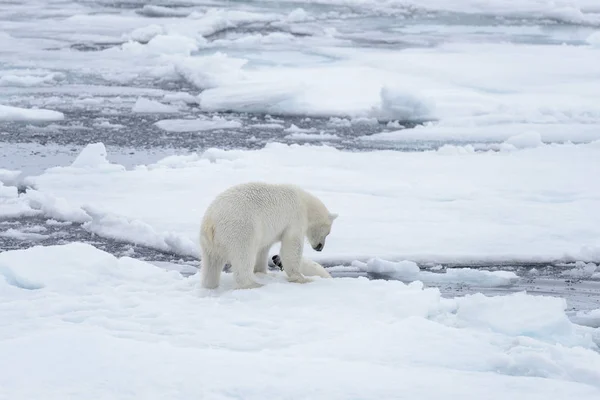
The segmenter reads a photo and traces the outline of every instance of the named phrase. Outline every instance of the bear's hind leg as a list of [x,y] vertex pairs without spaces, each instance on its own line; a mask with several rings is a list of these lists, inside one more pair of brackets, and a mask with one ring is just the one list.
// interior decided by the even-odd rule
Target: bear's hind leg
[[258,252],[255,263],[254,268],[254,273],[257,273],[264,274],[267,272],[268,262],[268,253],[270,248],[269,247],[265,247]]
[[256,260],[256,256],[250,252],[244,252],[244,255],[231,260],[232,269],[237,286],[240,289],[249,289],[262,287],[263,285],[254,280],[254,268]]
[[202,262],[200,270],[201,276],[201,284],[203,288],[210,289],[216,289],[219,285],[221,272],[225,263],[221,258],[213,253],[204,251],[202,253]]

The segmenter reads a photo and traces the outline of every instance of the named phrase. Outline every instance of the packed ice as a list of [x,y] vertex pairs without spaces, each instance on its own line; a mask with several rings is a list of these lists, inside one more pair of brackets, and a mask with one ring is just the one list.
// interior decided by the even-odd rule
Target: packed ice
[[[593,297],[600,279],[600,8],[598,0],[272,0],[262,1],[30,0],[0,2],[0,400],[50,399],[386,399],[595,400],[600,398],[600,310],[592,298],[586,308],[551,293],[516,291],[524,281],[540,278],[550,270],[570,286],[583,281]],[[236,290],[232,273],[225,272],[218,290],[203,290],[199,283],[199,224],[208,203],[225,188],[248,180],[296,184],[317,195],[338,216],[322,253],[305,247],[304,256],[325,265],[335,277],[294,285],[277,268],[257,277],[261,289]],[[140,259],[139,250],[154,251],[170,261]],[[453,295],[443,287],[470,287],[469,294]],[[76,232],[69,240],[56,242],[63,232]],[[129,245],[127,251],[114,251],[113,244]]]

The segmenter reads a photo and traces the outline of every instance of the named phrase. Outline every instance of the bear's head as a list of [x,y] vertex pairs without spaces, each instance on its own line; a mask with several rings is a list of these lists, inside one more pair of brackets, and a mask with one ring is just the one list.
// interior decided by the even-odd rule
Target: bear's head
[[321,220],[313,221],[309,224],[307,232],[307,238],[312,248],[317,251],[322,251],[325,245],[325,242],[327,237],[331,231],[332,223],[338,216],[337,214],[329,213],[325,219]]

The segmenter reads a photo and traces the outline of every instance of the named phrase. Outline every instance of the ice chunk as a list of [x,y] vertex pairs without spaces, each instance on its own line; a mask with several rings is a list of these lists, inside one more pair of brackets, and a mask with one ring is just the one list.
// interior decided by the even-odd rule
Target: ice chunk
[[285,136],[286,139],[303,140],[308,141],[337,140],[342,140],[338,135],[326,133],[321,132],[321,133],[295,132]]
[[25,232],[21,230],[13,229],[12,228],[5,231],[0,231],[0,237],[3,237],[18,240],[44,240],[49,238],[48,235],[41,234],[33,232]]
[[103,143],[99,142],[97,143],[89,144],[80,152],[76,158],[72,163],[71,166],[77,168],[96,168],[106,166],[110,164],[107,158],[107,152],[105,147]]
[[387,275],[403,281],[421,281],[432,284],[451,283],[460,283],[486,287],[503,286],[514,284],[518,280],[518,276],[514,272],[508,271],[490,271],[467,268],[447,268],[445,273],[441,273],[425,271],[421,271],[417,264],[411,261],[392,262],[376,258],[368,261],[362,268],[366,272]]
[[198,101],[197,97],[192,95],[192,94],[185,92],[177,92],[173,93],[168,93],[164,95],[163,100],[167,102],[182,102],[188,104],[194,104],[198,103]]
[[432,119],[434,111],[434,103],[430,100],[418,96],[411,92],[404,90],[388,86],[384,86],[380,91],[381,104],[372,110],[372,115],[381,120],[392,121],[396,120],[405,121],[419,121]]
[[592,46],[600,48],[600,31],[596,31],[587,37],[586,41]]
[[11,186],[16,186],[18,182],[18,180],[21,174],[21,171],[15,170],[11,170],[0,168],[0,183],[3,183],[4,185]]
[[194,132],[207,131],[221,129],[230,129],[241,128],[242,126],[241,122],[237,121],[228,120],[224,118],[216,116],[211,117],[213,118],[185,119],[174,119],[162,120],[155,123],[156,126],[168,132]]
[[543,145],[542,141],[541,136],[538,132],[534,131],[528,131],[521,134],[509,137],[504,143],[515,146],[517,148],[526,148],[537,147]]
[[74,206],[68,203],[68,201],[63,198],[57,197],[47,194],[42,193],[36,190],[30,189],[21,197],[27,200],[30,207],[40,213],[49,218],[81,223],[91,220],[89,215],[79,207]]
[[562,298],[539,296],[529,296],[522,292],[506,296],[488,297],[479,293],[456,299],[457,307],[456,316],[471,326],[514,336],[528,336],[536,338],[545,338],[549,340],[561,340],[559,339],[573,335],[573,327],[565,313],[566,305],[566,300]]
[[30,108],[22,108],[3,105],[0,105],[0,121],[23,121],[40,122],[59,121],[64,119],[64,114],[60,112],[51,110]]
[[157,101],[141,97],[136,100],[136,102],[132,108],[132,112],[137,113],[150,113],[154,114],[165,113],[176,113],[180,111],[175,107],[163,104]]
[[129,34],[129,38],[136,41],[143,43],[147,43],[156,36],[165,33],[164,28],[161,26],[156,24],[152,24],[147,26],[138,28],[134,30]]
[[600,309],[593,309],[595,310],[583,311],[579,311],[570,319],[574,322],[580,325],[583,325],[595,328],[600,328]]
[[[247,63],[246,59],[232,57],[220,52],[209,56],[186,58],[173,62],[173,67],[176,74],[183,79],[199,89],[206,89],[218,87],[222,85],[226,85],[239,80],[243,77],[242,67]],[[205,108],[203,102],[206,103],[206,90],[199,95],[198,99],[205,109],[209,110],[215,108],[214,106]],[[231,89],[235,89],[234,85]]]
[[158,232],[149,225],[141,221],[132,219],[108,213],[90,206],[83,208],[92,219],[83,224],[84,229],[107,238],[119,240],[126,240],[132,243],[185,256],[193,256],[197,257],[199,253],[199,249],[197,244],[187,237],[173,232]]
[[50,73],[43,75],[29,75],[21,73],[19,74],[12,74],[8,73],[6,74],[0,75],[0,87],[4,86],[21,87],[30,87],[42,85],[53,84],[63,79],[64,79],[64,75],[57,73]]
[[300,22],[305,21],[309,19],[309,16],[307,12],[302,8],[296,8],[288,14],[287,18],[286,18],[288,22]]
[[198,42],[194,39],[186,36],[175,34],[158,34],[154,36],[145,44],[134,41],[124,43],[121,47],[124,52],[128,52],[134,55],[153,55],[157,56],[174,55],[184,55],[189,56],[194,51],[198,50]]
[[409,261],[392,262],[379,259],[372,259],[367,262],[367,272],[391,275],[398,279],[405,281],[410,281],[417,280],[420,274],[420,269],[416,263]]
[[170,7],[159,6],[157,5],[145,4],[142,8],[135,11],[139,14],[149,17],[158,17],[156,18],[165,17],[186,17],[190,15],[191,11],[189,10],[181,9]]
[[588,278],[592,277],[597,270],[596,264],[592,263],[587,263],[579,261],[574,264],[574,268],[567,270],[562,272],[562,275],[567,276],[578,278]]

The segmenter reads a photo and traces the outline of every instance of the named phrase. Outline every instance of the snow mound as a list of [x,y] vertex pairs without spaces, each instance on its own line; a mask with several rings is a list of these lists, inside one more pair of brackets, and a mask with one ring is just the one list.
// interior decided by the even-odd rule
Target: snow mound
[[[21,198],[27,201],[30,208],[47,217],[62,221],[67,221],[81,223],[89,221],[91,219],[89,215],[79,207],[73,206],[65,199],[61,197],[54,196],[34,190],[30,189]],[[68,171],[68,167],[64,169]]]
[[299,132],[295,132],[285,136],[286,139],[303,140],[308,141],[337,140],[342,140],[338,135],[326,133],[315,133]]
[[155,123],[156,126],[168,132],[196,132],[223,129],[233,129],[242,127],[242,122],[229,120],[216,116],[211,117],[213,118],[185,119],[177,119],[161,120]]
[[64,79],[64,75],[57,73],[28,74],[27,71],[21,73],[14,71],[16,73],[2,73],[0,70],[0,87],[32,87],[42,85],[54,84]]
[[0,183],[3,183],[4,185],[11,186],[16,186],[18,182],[18,180],[21,174],[21,171],[17,170],[11,170],[0,168]]
[[135,11],[139,14],[148,17],[154,17],[158,18],[165,17],[186,17],[190,15],[191,11],[177,8],[160,6],[156,5],[145,4],[142,8]]
[[104,237],[121,241],[125,240],[136,244],[184,256],[189,256],[198,257],[199,253],[199,245],[187,237],[173,232],[158,232],[149,225],[141,221],[129,219],[124,217],[104,212],[93,207],[88,206],[82,208],[91,219],[83,224],[83,228],[90,232]]
[[[172,65],[175,75],[199,89],[208,89],[230,84],[244,78],[242,67],[247,63],[246,59],[237,58],[229,56],[223,53],[218,52],[209,56],[197,57],[189,57],[175,60]],[[199,95],[200,103],[207,96],[205,91]],[[215,107],[208,107],[209,110]]]
[[564,342],[561,338],[571,337],[574,331],[574,327],[565,313],[566,305],[566,299],[555,297],[530,296],[523,292],[505,296],[497,296],[487,297],[480,293],[456,299],[456,316],[466,325],[512,336],[525,336],[550,341],[554,340],[569,345],[577,345],[577,340],[573,342]]
[[139,97],[136,102],[132,108],[132,112],[137,113],[154,113],[152,114],[161,113],[176,113],[180,111],[177,108],[172,106],[163,104],[157,101],[148,99],[147,98]]
[[447,155],[451,156],[462,155],[475,154],[475,148],[471,145],[460,146],[447,144],[442,145],[437,151],[438,154],[443,155]]
[[587,263],[580,261],[573,263],[573,268],[563,271],[561,275],[577,278],[589,278],[594,277],[596,271],[600,272],[600,268],[596,264],[592,263]]
[[362,269],[366,272],[376,273],[388,275],[392,275],[399,280],[410,281],[418,280],[420,273],[420,269],[416,263],[409,261],[392,262],[379,259],[371,259],[366,264],[366,268]]
[[185,92],[176,92],[172,93],[168,93],[164,95],[163,100],[167,102],[175,103],[180,102],[187,104],[194,104],[198,103],[198,102],[197,98],[189,93]]
[[121,47],[121,51],[131,54],[133,56],[149,56],[164,57],[170,55],[190,56],[191,53],[198,50],[198,42],[194,39],[190,37],[176,34],[155,34],[146,44],[135,41],[131,41],[124,43]]
[[[350,152],[337,150],[329,146],[270,144],[259,150],[236,150],[208,149],[200,154],[170,157],[161,163],[108,173],[92,169],[54,168],[30,179],[31,184],[48,195],[64,199],[77,208],[90,205],[130,219],[142,221],[158,232],[175,232],[196,241],[199,222],[207,206],[218,193],[235,184],[255,180],[296,184],[316,194],[332,209],[345,217],[337,220],[327,251],[320,253],[307,249],[308,256],[318,262],[368,259],[375,255],[388,259],[409,259],[416,262],[550,262],[579,260],[599,263],[600,252],[594,245],[600,232],[600,215],[595,211],[599,207],[600,185],[589,179],[590,171],[597,165],[600,149],[597,145],[554,145],[513,152],[479,152],[475,155],[441,155],[435,151],[403,153],[394,151]],[[175,120],[175,127],[181,121],[187,130],[221,127],[223,122],[239,126],[237,121],[217,120]],[[170,120],[166,120],[163,127],[172,128]]]
[[448,268],[445,273],[441,273],[425,271],[421,271],[417,264],[411,261],[407,261],[393,262],[375,258],[370,260],[365,264],[356,262],[352,265],[361,267],[361,271],[386,275],[404,281],[421,281],[425,283],[437,284],[446,283],[459,283],[485,287],[507,286],[515,283],[519,278],[515,273],[508,271],[489,271],[467,268]]
[[33,232],[26,232],[15,229],[10,228],[5,231],[0,231],[0,237],[3,237],[18,240],[44,240],[50,237],[46,235]]
[[517,148],[530,148],[542,146],[543,144],[540,133],[533,131],[528,131],[518,135],[512,136],[507,139],[504,143],[513,146]]
[[[97,170],[100,169],[106,171],[120,171],[124,169],[121,165],[111,164],[107,158],[107,151],[104,144],[100,142],[87,145],[78,155],[71,165],[72,168],[81,169],[93,169]],[[64,170],[64,168],[58,167],[57,170]]]
[[379,120],[388,121],[393,121],[397,120],[404,121],[420,121],[429,120],[434,118],[434,103],[414,94],[401,89],[385,86],[380,91],[381,104],[373,109],[371,114]]
[[156,24],[152,24],[147,26],[138,28],[132,31],[127,37],[129,39],[142,43],[146,43],[158,35],[165,33],[164,28],[161,26]]
[[4,182],[0,179],[0,219],[32,216],[40,214],[40,211],[31,208],[26,199],[18,195],[18,190],[16,186],[5,186]]
[[41,109],[34,109],[32,108],[28,109],[3,105],[0,104],[0,121],[19,121],[42,122],[59,121],[64,119],[64,114],[60,112],[51,110]]
[[588,326],[594,328],[600,328],[600,309],[594,309],[596,310],[583,311],[579,311],[570,319],[575,323],[581,325]]
[[600,31],[598,31],[593,33],[585,40],[592,46],[600,48]]
[[[254,290],[231,290],[234,285],[232,274],[224,274],[221,288],[213,291],[198,289],[198,275],[185,279],[178,272],[126,257],[118,258],[84,243],[0,252],[0,313],[4,325],[0,333],[0,386],[8,398],[68,397],[74,393],[92,393],[99,398],[111,398],[120,393],[164,395],[175,393],[184,398],[308,398],[315,399],[356,398],[370,399],[397,398],[399,392],[413,398],[517,399],[571,399],[596,400],[600,383],[600,354],[589,336],[589,328],[572,324],[564,313],[564,300],[521,293],[494,297],[476,295],[453,299],[443,299],[437,289],[399,282],[348,278],[320,280],[304,285],[288,283],[283,273],[274,272],[263,278],[264,287]],[[381,381],[376,385],[365,385],[364,376],[375,376]],[[265,386],[260,380],[274,372],[277,376]],[[294,380],[283,379],[288,375],[276,372],[294,370]],[[27,365],[27,380],[22,380],[22,370]],[[70,361],[49,369],[60,359]]]

